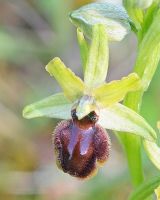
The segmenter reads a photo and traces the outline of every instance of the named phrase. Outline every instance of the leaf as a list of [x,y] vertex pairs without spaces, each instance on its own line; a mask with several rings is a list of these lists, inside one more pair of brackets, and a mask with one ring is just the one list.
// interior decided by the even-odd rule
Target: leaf
[[106,78],[108,67],[108,44],[108,38],[106,32],[105,34],[105,29],[103,25],[95,25],[93,28],[93,36],[91,45],[86,66],[84,77],[84,81],[87,86],[87,87],[91,88],[96,87],[104,82]]
[[64,119],[70,119],[71,117],[71,110],[72,104],[64,97],[63,93],[60,93],[53,95],[46,98],[40,101],[34,103],[25,107],[23,111],[23,117],[29,119],[39,117],[46,117]]
[[124,77],[120,80],[116,81],[113,81],[107,84],[106,83],[99,87],[93,90],[93,95],[97,101],[98,102],[102,104],[104,107],[109,106],[122,100],[124,100],[123,99],[127,93],[131,91],[135,91],[141,88],[141,82],[139,78],[136,73],[132,73],[126,77]]
[[130,20],[125,10],[122,6],[109,3],[105,2],[101,2],[99,3],[92,3],[84,6],[70,13],[70,18],[73,24],[81,29],[87,37],[92,38],[92,27],[96,24],[103,24],[105,27],[106,32],[110,41],[119,41],[123,39],[128,32],[130,32]]
[[83,71],[85,72],[86,64],[88,56],[89,48],[87,43],[85,39],[82,31],[78,28],[77,29],[77,37],[79,45],[81,58],[83,67]]
[[138,55],[135,67],[135,71],[139,76],[141,78],[144,89],[145,90],[147,90],[150,83],[157,68],[160,58],[160,22],[159,24],[160,16],[160,11],[159,9],[154,17],[153,21],[145,36],[140,44],[139,49]]
[[70,69],[66,67],[62,61],[58,58],[57,57],[50,61],[46,67],[46,71],[48,71],[50,75],[55,77],[55,78],[62,88],[64,92],[64,94],[69,100],[73,102],[74,101],[79,98],[83,95],[84,88],[84,84],[80,78],[73,73]]
[[155,141],[156,137],[156,133],[153,129],[146,121],[146,120],[134,111],[121,104],[117,103],[110,107],[103,109],[100,110],[100,114],[99,123],[100,125],[107,129],[111,129],[111,130],[127,132],[135,134],[140,136],[146,139],[151,141]]
[[138,187],[136,189],[131,195],[129,198],[129,200],[144,200],[152,194],[153,194],[155,189],[160,185],[160,176],[155,176],[157,177],[154,177],[150,179],[147,181],[146,181]]
[[145,150],[149,158],[156,167],[160,170],[160,148],[156,143],[145,140],[143,142]]

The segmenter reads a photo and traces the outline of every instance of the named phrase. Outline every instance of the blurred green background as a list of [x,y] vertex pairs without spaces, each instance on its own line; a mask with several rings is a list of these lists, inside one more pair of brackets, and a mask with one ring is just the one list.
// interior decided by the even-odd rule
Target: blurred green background
[[[64,62],[77,74],[82,77],[82,70],[76,38],[76,30],[69,21],[68,12],[78,7],[91,1],[85,0],[0,0],[0,200],[92,200],[125,200],[132,189],[130,183],[126,160],[122,149],[113,133],[110,133],[112,141],[112,147],[110,159],[99,171],[97,176],[87,181],[81,181],[71,177],[58,170],[55,164],[52,143],[52,132],[58,120],[50,119],[41,119],[25,120],[22,116],[22,110],[25,105],[41,99],[54,93],[60,90],[57,84],[46,72],[44,67],[55,56],[61,57]],[[133,34],[129,34],[121,43],[110,43],[110,63],[108,80],[118,79],[132,71],[136,55],[136,39]],[[155,129],[157,121],[160,119],[160,86],[159,82],[160,68],[159,68],[149,89],[144,97],[142,109],[142,114],[151,124]],[[144,165],[147,172],[148,176],[157,173],[156,169],[152,167],[144,153]],[[121,4],[121,1],[111,0],[115,3]]]

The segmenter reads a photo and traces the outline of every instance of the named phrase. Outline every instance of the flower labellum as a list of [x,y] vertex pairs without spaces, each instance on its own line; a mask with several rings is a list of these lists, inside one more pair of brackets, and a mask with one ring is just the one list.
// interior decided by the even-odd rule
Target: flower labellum
[[87,178],[95,174],[97,170],[97,164],[103,164],[107,160],[109,156],[110,144],[110,140],[108,135],[104,129],[99,125],[95,123],[99,120],[97,114],[93,111],[79,121],[76,113],[76,109],[73,109],[71,113],[73,119],[69,120],[65,120],[59,123],[54,132],[54,140],[55,150],[57,157],[57,164],[64,172],[68,173],[73,176],[80,178]]

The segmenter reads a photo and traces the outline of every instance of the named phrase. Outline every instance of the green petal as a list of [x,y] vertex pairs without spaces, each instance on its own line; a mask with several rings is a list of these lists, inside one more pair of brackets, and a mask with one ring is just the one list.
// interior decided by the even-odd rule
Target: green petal
[[83,95],[84,88],[84,84],[80,78],[73,73],[70,69],[66,67],[62,61],[58,58],[57,57],[50,61],[46,67],[46,69],[50,74],[50,75],[55,77],[55,78],[62,88],[66,97],[71,101],[73,102],[74,101]]
[[109,106],[113,104],[122,100],[124,100],[123,99],[127,93],[131,91],[135,91],[141,88],[141,82],[139,78],[136,73],[133,73],[126,77],[121,78],[123,79],[117,81],[113,81],[107,84],[103,84],[103,85],[93,90],[93,96],[95,96],[95,99],[104,106]]
[[160,170],[160,148],[156,143],[145,140],[143,141],[145,142],[143,142],[145,150],[148,156],[154,165]]
[[28,119],[32,118],[41,117],[46,117],[64,119],[70,119],[71,117],[71,110],[72,104],[64,97],[63,93],[59,93],[54,95],[53,95],[46,98],[40,101],[34,103],[25,107],[23,111],[23,117]]
[[96,24],[102,24],[105,26],[105,30],[108,36],[109,40],[114,41],[121,41],[130,30],[130,20],[125,10],[122,6],[113,4],[112,3],[102,2],[99,3],[92,3],[84,6],[75,11],[71,12],[70,17],[71,20],[74,25],[82,30],[87,37],[92,38],[92,27]]
[[83,71],[85,72],[86,64],[88,56],[89,50],[88,44],[87,43],[85,39],[82,31],[78,28],[77,31],[77,37],[79,45],[81,58],[83,67]]
[[100,111],[100,115],[99,124],[103,126],[104,128],[113,130],[118,131],[120,131],[132,133],[143,137],[148,140],[153,141],[155,141],[156,137],[156,133],[151,126],[147,123],[145,119],[139,115],[134,111],[121,104],[117,103],[110,107],[103,109]]
[[160,176],[155,176],[157,177],[154,177],[146,181],[138,187],[136,189],[131,195],[129,198],[129,200],[144,200],[152,194],[153,194],[155,190],[160,184]]
[[93,28],[93,36],[91,45],[85,71],[84,80],[85,83],[89,88],[96,87],[104,82],[106,78],[108,67],[108,39],[107,35],[105,31],[105,27],[102,25],[95,25]]

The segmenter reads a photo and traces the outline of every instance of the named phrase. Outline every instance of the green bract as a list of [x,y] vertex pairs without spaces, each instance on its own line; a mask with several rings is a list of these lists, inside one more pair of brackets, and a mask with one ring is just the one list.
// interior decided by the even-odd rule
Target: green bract
[[136,189],[130,196],[129,200],[144,200],[152,194],[153,194],[155,190],[160,184],[160,176],[156,176],[158,177],[155,177],[145,182]]
[[75,25],[81,29],[87,37],[92,38],[92,27],[96,24],[103,24],[109,40],[114,41],[119,41],[123,39],[127,33],[129,33],[131,28],[130,27],[130,20],[125,10],[122,6],[118,6],[110,3],[104,2],[106,3],[94,3],[86,5],[77,10],[74,11],[70,13],[70,18],[74,25]]
[[[160,156],[160,145],[159,147],[157,143],[156,145],[156,143],[145,140],[143,141],[144,147],[148,156],[154,165],[160,170],[160,158],[159,160]],[[157,128],[159,129],[160,132],[160,122],[158,122],[157,124]]]
[[27,118],[39,117],[43,116],[64,119],[71,119],[71,109],[76,103],[77,107],[77,115],[80,120],[93,110],[99,112],[100,118],[99,123],[105,128],[120,131],[128,132],[139,135],[150,141],[154,141],[157,137],[155,132],[140,115],[128,108],[122,105],[117,103],[122,100],[128,92],[137,90],[141,88],[141,82],[138,76],[134,73],[131,74],[117,81],[113,81],[109,83],[105,83],[105,79],[107,74],[108,64],[108,37],[106,33],[105,26],[97,24],[98,25],[93,26],[93,36],[90,48],[85,40],[83,33],[78,30],[78,39],[81,51],[82,63],[85,65],[84,70],[84,82],[69,69],[64,64],[59,58],[55,58],[46,66],[46,70],[57,80],[63,91],[63,93],[56,94],[28,106],[27,105],[23,112],[23,116]]
[[135,67],[135,70],[141,78],[142,80],[142,84],[144,88],[144,90],[147,90],[148,87],[157,67],[158,63],[160,59],[160,16],[160,10],[158,10],[156,14],[155,12],[154,20],[150,26],[148,30],[145,34],[143,39],[141,43],[140,43],[138,55]]
[[143,10],[137,6],[136,5],[136,1],[134,0],[123,0],[123,3],[130,17],[134,23],[135,26],[137,30],[141,29],[141,27],[143,20],[143,16],[144,18],[143,14]]

